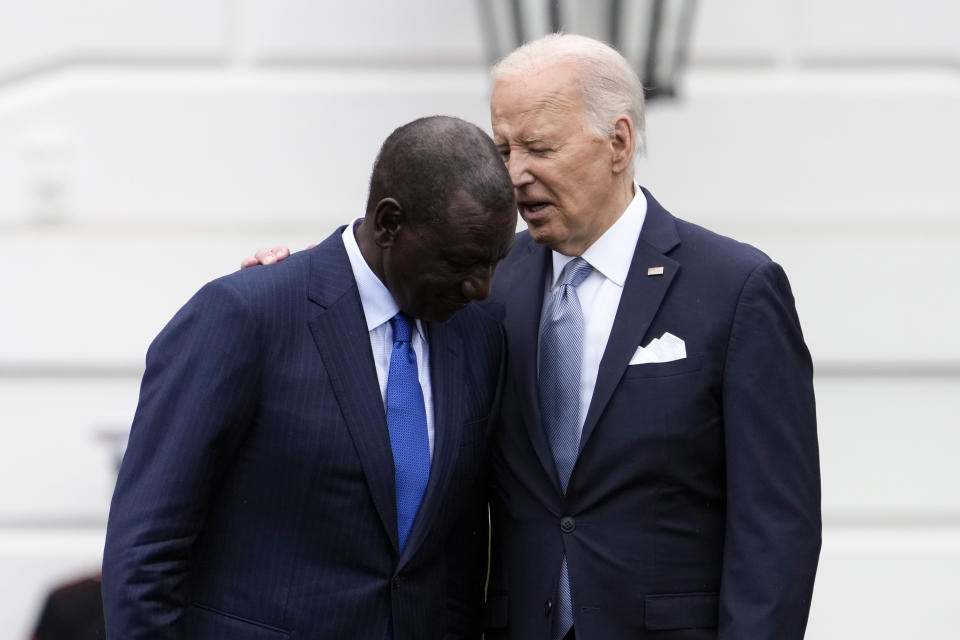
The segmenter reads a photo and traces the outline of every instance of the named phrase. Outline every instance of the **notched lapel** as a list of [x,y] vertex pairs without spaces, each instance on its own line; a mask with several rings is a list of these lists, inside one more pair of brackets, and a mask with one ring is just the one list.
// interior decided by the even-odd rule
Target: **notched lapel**
[[394,548],[398,548],[396,505],[393,459],[384,409],[362,306],[339,231],[318,246],[311,257],[311,277],[309,297],[323,309],[308,323],[316,345],[320,352],[341,411],[356,447],[374,503]]
[[673,217],[656,202],[647,190],[643,190],[649,204],[644,226],[636,247],[614,322],[600,365],[592,399],[586,416],[579,449],[582,452],[598,421],[624,373],[637,346],[643,342],[667,292],[680,267],[679,263],[665,255],[680,242]]

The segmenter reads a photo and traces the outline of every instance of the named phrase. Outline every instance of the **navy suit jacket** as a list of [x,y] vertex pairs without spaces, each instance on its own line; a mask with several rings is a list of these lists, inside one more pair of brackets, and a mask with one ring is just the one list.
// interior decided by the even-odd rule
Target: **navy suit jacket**
[[[491,499],[493,554],[487,613],[488,638],[548,639],[561,558],[567,556],[578,640],[659,639],[668,640],[787,640],[803,637],[820,547],[820,487],[811,361],[801,331],[788,281],[780,267],[759,251],[673,217],[645,191],[649,206],[600,368],[566,496],[561,492],[548,442],[541,426],[536,384],[538,327],[551,252],[522,233],[496,275],[491,301],[502,305],[510,360],[501,416],[492,447]],[[687,358],[674,362],[628,365],[635,350],[667,331],[685,340]],[[647,275],[650,267],[662,267],[662,275]]]
[[209,283],[181,309],[150,346],[139,403],[111,507],[104,555],[103,590],[108,638],[116,640],[183,638],[244,640],[292,638],[384,640],[391,619],[396,640],[474,637],[482,601],[487,537],[482,471],[491,416],[503,373],[503,339],[500,325],[474,304],[444,324],[426,323],[435,407],[436,437],[428,488],[405,549],[398,553],[393,459],[383,405],[358,290],[338,231],[315,249],[296,254],[278,266],[245,270]]

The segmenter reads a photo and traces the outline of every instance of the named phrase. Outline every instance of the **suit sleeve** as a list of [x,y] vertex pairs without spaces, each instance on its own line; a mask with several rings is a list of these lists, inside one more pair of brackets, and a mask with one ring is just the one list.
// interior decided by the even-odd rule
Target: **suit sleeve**
[[185,602],[184,585],[192,545],[201,530],[218,479],[254,417],[257,396],[259,339],[256,325],[242,296],[222,280],[208,284],[178,312],[150,346],[138,405],[111,506],[103,562],[103,598],[108,640],[173,639],[181,637]]
[[820,479],[811,357],[804,343],[789,283],[779,264],[764,262],[749,275],[739,297],[728,346],[722,392],[725,432],[727,486],[727,513],[720,601],[719,639],[724,640],[800,640],[804,634],[821,544]]

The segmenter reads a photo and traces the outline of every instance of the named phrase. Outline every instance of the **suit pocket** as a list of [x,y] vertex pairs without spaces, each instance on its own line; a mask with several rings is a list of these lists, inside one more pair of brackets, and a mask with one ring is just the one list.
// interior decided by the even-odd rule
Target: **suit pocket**
[[667,630],[701,628],[718,628],[719,598],[717,593],[687,593],[685,594],[653,594],[645,596],[645,628],[649,630]]
[[226,613],[203,605],[193,604],[186,611],[185,621],[186,631],[185,636],[189,638],[201,638],[205,640],[289,640],[289,633],[282,629]]
[[701,367],[701,357],[695,355],[678,360],[660,363],[647,363],[643,364],[629,365],[624,375],[624,379],[635,378],[649,378],[660,377],[683,374],[699,370]]

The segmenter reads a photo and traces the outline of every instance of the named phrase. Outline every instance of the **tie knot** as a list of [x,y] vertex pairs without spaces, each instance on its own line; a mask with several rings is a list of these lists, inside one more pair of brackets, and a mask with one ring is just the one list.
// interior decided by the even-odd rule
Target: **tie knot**
[[568,263],[562,272],[557,286],[569,285],[573,287],[579,286],[591,272],[593,268],[588,262],[581,257],[578,257]]
[[411,338],[411,325],[412,321],[404,312],[399,312],[390,320],[393,332],[393,339],[395,343],[400,342],[410,342]]

